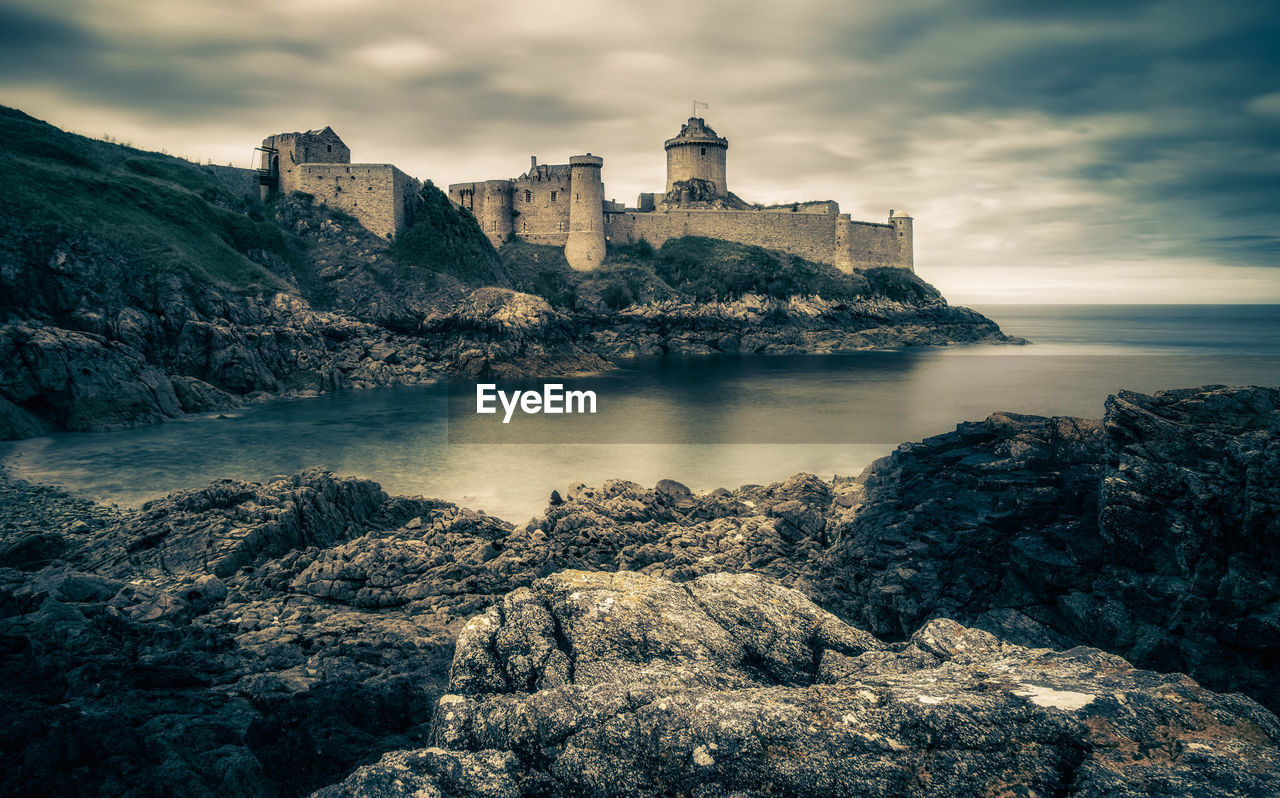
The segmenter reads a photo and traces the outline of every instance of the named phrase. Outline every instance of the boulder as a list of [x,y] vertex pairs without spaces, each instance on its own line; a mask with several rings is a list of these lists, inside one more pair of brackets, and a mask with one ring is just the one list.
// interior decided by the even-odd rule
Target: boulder
[[[1155,794],[1245,796],[1280,791],[1280,720],[1243,696],[1216,696],[1187,678],[1137,670],[1118,657],[1082,647],[1063,652],[1027,649],[945,619],[925,624],[897,651],[833,618],[795,592],[753,576],[714,574],[682,586],[638,575],[562,572],[505,597],[499,609],[468,625],[460,639],[447,694],[441,698],[434,720],[434,749],[398,752],[319,792],[319,796],[497,795],[598,796],[937,795],[942,796]],[[779,654],[762,663],[759,651]]]

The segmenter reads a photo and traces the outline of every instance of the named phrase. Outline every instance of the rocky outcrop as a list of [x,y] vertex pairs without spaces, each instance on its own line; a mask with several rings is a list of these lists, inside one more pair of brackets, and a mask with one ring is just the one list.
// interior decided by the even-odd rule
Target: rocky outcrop
[[944,619],[929,623],[893,649],[819,609],[800,594],[755,576],[712,574],[682,585],[634,574],[605,574],[568,571],[513,593],[462,631],[446,694],[435,713],[433,748],[392,754],[315,795],[321,798],[423,794],[588,796],[703,795],[1094,795],[1111,794],[1246,795],[1280,790],[1280,721],[1247,698],[1213,695],[1186,678],[1135,670],[1123,659],[1084,647],[1062,652],[1026,649]]
[[40,434],[53,429],[94,429],[140,423],[152,423],[179,415],[184,411],[168,377],[134,349],[96,334],[25,324],[0,326],[0,385],[5,386],[0,402],[0,438],[14,438]]
[[1189,673],[1215,690],[1243,690],[1271,707],[1280,706],[1274,676],[1280,643],[1280,528],[1275,511],[1280,498],[1280,446],[1277,442],[1280,390],[1211,387],[1143,395],[1123,391],[1108,400],[1103,422],[999,414],[918,444],[905,445],[858,480],[862,501],[849,520],[837,525],[824,574],[846,614],[876,633],[899,639],[928,617],[942,615],[980,626],[1013,641],[1036,645],[1089,644],[1120,654],[1143,667]]
[[[262,485],[222,480],[202,490],[178,492],[131,513],[100,511],[52,491],[5,481],[0,523],[0,792],[10,795],[149,795],[167,791],[197,796],[306,794],[388,750],[426,745],[434,702],[446,682],[455,627],[489,603],[465,591],[453,561],[483,565],[482,548],[509,532],[509,524],[443,502],[389,497],[373,483],[308,472]],[[420,581],[436,586],[410,597],[396,591],[414,580],[395,571],[419,553]]]
[[700,178],[692,178],[688,180],[675,181],[659,202],[659,209],[664,210],[689,209],[751,210],[759,207],[746,202],[731,192],[723,195],[714,183]]
[[794,477],[781,483],[699,493],[668,479],[649,489],[624,480],[572,487],[540,517],[519,527],[442,501],[388,496],[373,483],[310,471],[260,484],[224,480],[126,511],[95,507],[52,490],[0,481],[0,793],[126,794],[179,788],[189,795],[302,795],[355,775],[338,790],[390,795],[408,785],[449,794],[629,789],[843,792],[854,777],[889,794],[965,794],[966,784],[1045,794],[1266,794],[1274,767],[1273,718],[1231,690],[1275,708],[1277,389],[1212,388],[1113,397],[1102,421],[1000,414],[899,450],[857,478]]
[[1276,453],[1277,389],[1207,387],[1146,396],[1124,391],[1108,401],[1103,421],[999,414],[918,443],[906,444],[858,477],[826,481],[804,474],[773,486],[695,494],[612,481],[598,488],[579,486],[525,531],[535,558],[560,568],[625,569],[682,581],[719,570],[761,572],[803,591],[822,606],[888,640],[902,640],[930,618],[949,617],[1023,645],[1063,648],[1084,644],[1120,654],[1141,667],[1190,674],[1215,690],[1245,692],[1270,707],[1280,706],[1274,683],[1280,611],[1275,508],[1280,501],[1280,467]]
[[571,324],[541,299],[505,289],[479,289],[455,301],[443,300],[408,324],[397,310],[394,323],[409,326],[390,328],[338,310],[316,311],[305,299],[286,291],[258,296],[242,296],[186,275],[135,274],[126,258],[90,242],[71,240],[52,255],[48,268],[39,274],[6,274],[0,288],[28,296],[20,311],[0,314],[0,439],[19,438],[56,430],[97,431],[157,422],[189,413],[222,409],[256,397],[315,393],[350,388],[429,383],[447,374],[491,375],[558,374],[605,369],[609,363],[573,340]]
[[816,296],[795,296],[783,300],[750,294],[730,302],[695,302],[672,300],[634,305],[616,313],[584,317],[578,324],[596,351],[611,358],[668,354],[752,353],[757,354],[818,354],[911,346],[977,343],[1026,343],[1004,335],[995,323],[969,309],[950,306],[942,299],[931,302],[909,303],[878,297],[855,301],[831,300]]

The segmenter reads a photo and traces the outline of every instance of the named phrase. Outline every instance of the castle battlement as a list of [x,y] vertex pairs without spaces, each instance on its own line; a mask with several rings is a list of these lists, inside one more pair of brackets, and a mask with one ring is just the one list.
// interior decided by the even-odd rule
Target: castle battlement
[[[913,270],[913,219],[904,212],[891,210],[886,223],[853,220],[832,200],[819,200],[764,207],[749,204],[728,190],[726,161],[728,142],[696,115],[682,124],[678,134],[664,142],[667,161],[666,192],[640,194],[636,209],[604,198],[603,158],[589,153],[571,156],[564,164],[542,164],[532,155],[528,171],[516,177],[449,185],[447,194],[454,203],[471,211],[488,239],[498,248],[511,239],[562,247],[571,266],[585,271],[602,264],[607,244],[645,241],[657,247],[670,238],[696,235],[777,249],[848,271],[887,266]],[[272,191],[304,193],[353,215],[372,231],[390,238],[408,222],[408,208],[421,183],[390,164],[352,164],[350,150],[330,126],[319,130],[276,134],[263,139],[261,169],[264,195]]]
[[589,155],[571,157],[568,164],[542,165],[532,156],[529,171],[516,178],[449,185],[449,196],[455,203],[472,211],[491,242],[498,247],[512,238],[532,243],[565,246],[570,264],[579,269],[593,269],[599,261],[582,253],[595,247],[569,246],[574,232],[594,238],[597,219],[606,242],[627,243],[643,240],[657,247],[670,238],[697,235],[778,249],[847,271],[888,266],[913,270],[912,219],[904,213],[891,211],[887,222],[854,221],[831,200],[801,202],[764,208],[748,204],[728,190],[726,162],[728,140],[720,136],[700,117],[689,117],[676,136],[666,140],[667,177],[666,192],[640,194],[635,209],[603,198],[602,157]]
[[728,140],[718,136],[715,131],[705,124],[705,119],[698,117],[691,117],[687,122],[683,124],[679,133],[675,137],[668,139],[664,142],[664,149],[670,149],[676,146],[687,146],[702,145],[728,148]]

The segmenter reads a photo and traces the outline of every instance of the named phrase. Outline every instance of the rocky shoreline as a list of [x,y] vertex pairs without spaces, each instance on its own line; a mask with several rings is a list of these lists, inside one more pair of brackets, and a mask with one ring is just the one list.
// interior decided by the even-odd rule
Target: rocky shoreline
[[979,343],[1026,343],[1004,334],[994,322],[969,309],[952,307],[932,287],[904,272],[890,297],[862,277],[864,294],[843,300],[802,293],[783,298],[750,293],[722,302],[656,296],[613,309],[596,295],[570,307],[554,307],[541,296],[504,287],[470,287],[446,275],[408,270],[392,258],[387,243],[354,222],[292,198],[270,206],[276,225],[306,247],[292,258],[253,248],[247,256],[277,282],[271,290],[234,290],[191,271],[139,269],[136,254],[88,233],[55,236],[49,253],[0,267],[0,440],[32,437],[55,431],[99,431],[144,425],[261,399],[384,386],[429,384],[447,376],[500,378],[559,376],[602,371],[629,357],[726,353],[789,354]]
[[797,475],[782,483],[695,494],[677,483],[576,485],[523,527],[438,500],[387,496],[375,483],[308,471],[265,484],[223,480],[121,512],[8,478],[0,480],[1,791],[7,794],[366,795],[1031,795],[1261,795],[1280,790],[1280,699],[1275,692],[1280,524],[1280,390],[1210,387],[1110,398],[1103,420],[997,415],[899,450],[857,478]]
[[404,333],[336,311],[317,312],[301,297],[283,293],[255,299],[213,294],[174,277],[155,307],[127,307],[110,314],[77,312],[56,324],[27,319],[0,325],[0,440],[30,437],[53,431],[101,431],[158,422],[186,414],[221,410],[254,400],[384,386],[429,384],[448,376],[500,378],[567,375],[605,371],[628,357],[663,355],[825,353],[968,343],[1021,343],[975,312],[942,304],[923,308],[879,300],[858,308],[809,296],[780,300],[749,295],[730,303],[641,305],[616,314],[558,312],[539,297],[499,288],[479,288],[442,308],[424,313],[415,329]]

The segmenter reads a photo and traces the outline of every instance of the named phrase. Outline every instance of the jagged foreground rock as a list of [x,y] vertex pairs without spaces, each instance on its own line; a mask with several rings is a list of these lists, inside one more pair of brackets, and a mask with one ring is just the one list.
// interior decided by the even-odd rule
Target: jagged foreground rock
[[[457,657],[485,679],[465,687],[474,696],[501,696],[514,672],[531,697],[557,686],[590,692],[583,679],[624,672],[631,681],[662,681],[673,668],[699,674],[698,690],[808,689],[832,651],[868,663],[858,644],[899,656],[896,646],[939,617],[987,630],[1009,644],[1063,649],[1090,644],[1157,672],[1186,673],[1216,692],[1240,691],[1275,709],[1279,485],[1277,389],[1209,389],[1114,397],[1102,422],[999,414],[922,443],[905,445],[857,479],[798,475],[783,483],[698,494],[667,480],[650,490],[623,480],[575,488],[541,518],[520,527],[442,501],[389,497],[373,483],[310,471],[261,485],[227,480],[165,497],[131,513],[97,512],[39,491],[2,487],[0,537],[0,794],[74,794],[299,795],[333,783],[388,751],[420,749],[430,743],[437,699],[445,692],[456,639],[466,624],[501,601],[499,649],[552,638],[517,667],[505,652],[487,665],[467,643]],[[777,628],[757,601],[741,624],[688,602],[681,611],[697,647],[641,661],[612,648],[594,664],[558,665],[559,635],[576,622],[570,603],[540,615],[533,584],[564,570],[633,572],[676,584],[647,606],[690,595],[685,586],[714,573],[759,573],[888,644],[840,642],[827,615],[804,614],[803,639],[774,635],[770,651],[734,660],[744,627]],[[488,762],[500,754],[471,753],[456,762]],[[1128,737],[1155,740],[1162,732],[1149,729]],[[799,613],[789,598],[777,612]]]
[[977,625],[1020,644],[1066,646],[1082,642],[1115,652],[1146,668],[1190,674],[1215,690],[1245,692],[1274,709],[1280,705],[1276,676],[1280,669],[1280,391],[1274,388],[1210,388],[1165,391],[1152,397],[1123,391],[1107,400],[1103,421],[995,415],[980,424],[962,424],[952,433],[902,447],[859,479],[862,506],[831,531],[835,540],[822,569],[833,603],[876,634],[901,638],[929,617],[942,615]]
[[322,798],[427,795],[544,796],[728,796],[1253,795],[1280,792],[1280,721],[1246,697],[1214,695],[1187,678],[1135,670],[1122,659],[1088,647],[1056,652],[1001,643],[992,635],[942,619],[929,622],[901,646],[891,647],[825,613],[801,594],[754,575],[709,574],[682,585],[637,574],[565,571],[514,592],[467,626],[460,636],[448,688],[435,715],[434,748],[389,754],[315,796]]

